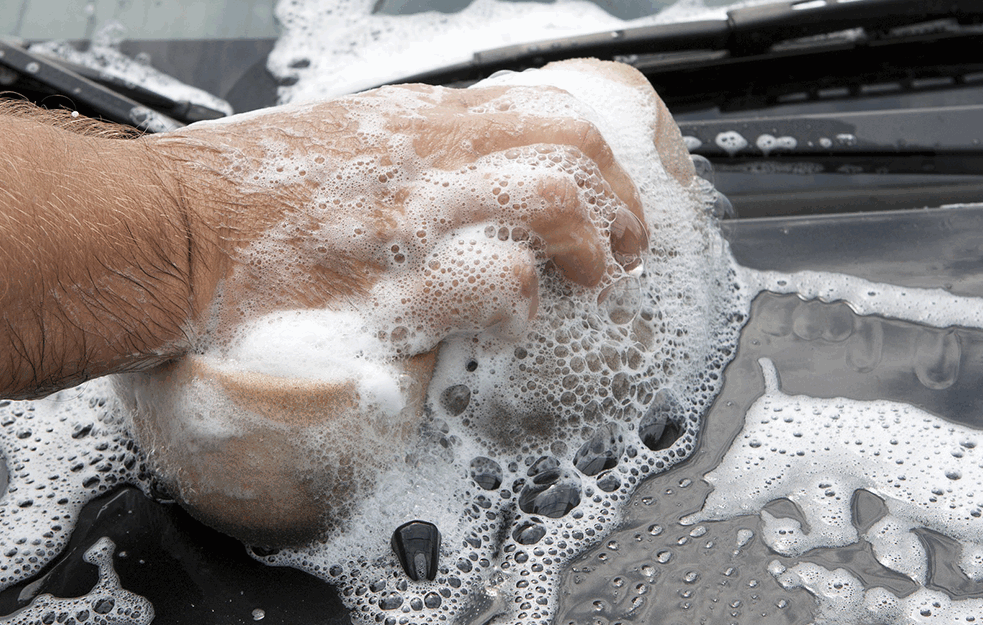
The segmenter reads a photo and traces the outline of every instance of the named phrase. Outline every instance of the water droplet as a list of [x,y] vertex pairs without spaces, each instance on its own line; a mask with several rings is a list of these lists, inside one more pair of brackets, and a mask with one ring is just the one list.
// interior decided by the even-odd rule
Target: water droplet
[[923,329],[916,340],[914,359],[914,370],[919,381],[927,388],[934,390],[940,390],[950,387],[956,380],[960,371],[961,350],[959,337],[954,330],[942,331]]

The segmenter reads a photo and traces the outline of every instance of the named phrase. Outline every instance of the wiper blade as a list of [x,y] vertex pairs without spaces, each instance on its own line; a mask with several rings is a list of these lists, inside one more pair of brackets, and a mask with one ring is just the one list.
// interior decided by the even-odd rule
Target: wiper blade
[[706,20],[639,27],[509,46],[475,53],[471,61],[410,76],[399,81],[444,84],[476,81],[500,70],[519,70],[566,58],[590,56],[606,59],[642,54],[673,53],[698,50],[718,52],[709,58],[738,57],[761,54],[780,42],[862,28],[869,32],[882,32],[908,25],[953,18],[964,24],[983,22],[983,1],[973,0],[797,0],[731,10],[723,20]]
[[53,93],[66,96],[79,108],[85,109],[87,113],[114,122],[130,125],[147,132],[161,132],[178,129],[184,125],[174,119],[78,74],[42,56],[26,51],[14,41],[0,38],[0,69],[6,69],[0,77],[0,83],[7,87],[21,79],[38,85]]
[[186,100],[176,100],[159,92],[100,70],[91,68],[46,54],[31,52],[41,56],[74,73],[107,87],[119,95],[130,98],[184,123],[217,119],[227,116],[225,112],[197,103]]

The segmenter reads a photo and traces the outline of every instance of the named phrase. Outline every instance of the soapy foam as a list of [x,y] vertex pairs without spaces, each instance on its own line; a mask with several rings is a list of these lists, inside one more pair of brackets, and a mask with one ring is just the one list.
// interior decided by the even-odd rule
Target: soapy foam
[[124,483],[136,481],[144,468],[132,437],[125,429],[119,406],[108,380],[95,380],[77,388],[59,392],[43,400],[31,402],[0,402],[0,450],[9,474],[9,481],[0,503],[0,589],[29,577],[40,570],[62,551],[67,543],[81,508],[87,501]]
[[[958,488],[963,484],[978,484],[983,477],[976,451],[978,431],[947,422],[905,404],[883,401],[868,402],[788,396],[780,393],[773,364],[763,361],[767,390],[747,414],[745,427],[721,464],[705,477],[715,488],[693,522],[721,519],[760,511],[764,524],[763,539],[776,553],[795,557],[817,547],[838,547],[855,543],[859,537],[851,517],[851,502],[855,491],[861,488],[884,499],[889,512],[866,532],[864,539],[873,545],[876,558],[886,567],[904,574],[923,586],[926,582],[927,554],[911,530],[917,527],[932,529],[959,541],[964,551],[959,565],[970,580],[983,581],[979,555],[983,544],[980,502],[973,489]],[[786,497],[801,508],[810,528],[807,533],[797,519],[778,518],[762,510],[768,502]],[[749,472],[767,476],[766,482],[747,479]]]
[[549,3],[476,0],[457,13],[443,14],[433,12],[396,16],[373,13],[374,0],[281,0],[276,7],[276,16],[281,28],[281,34],[266,66],[283,84],[278,91],[280,103],[314,100],[351,93],[408,77],[428,70],[470,61],[474,53],[520,43],[657,24],[703,19],[725,19],[727,10],[769,1],[755,0],[714,7],[690,0],[682,0],[652,15],[630,20],[618,19],[591,2],[580,0],[561,0]]
[[862,582],[845,569],[830,570],[812,563],[803,563],[787,568],[776,561],[769,566],[769,571],[785,589],[804,588],[816,597],[819,603],[819,613],[813,621],[815,625],[879,624],[964,623],[975,623],[983,616],[983,599],[954,599],[943,592],[923,588],[904,597],[899,597],[886,589],[877,587],[865,588]]
[[[701,192],[682,190],[661,167],[649,137],[656,115],[633,88],[575,71],[554,70],[541,73],[503,74],[486,85],[554,85],[576,96],[517,90],[489,108],[513,107],[530,113],[580,115],[595,123],[639,187],[654,240],[643,271],[612,273],[594,288],[575,285],[553,272],[540,272],[538,313],[527,325],[504,332],[502,328],[456,327],[442,345],[426,405],[433,417],[423,425],[422,445],[408,452],[408,460],[377,476],[373,493],[359,501],[350,525],[322,542],[258,557],[266,562],[297,567],[338,584],[357,617],[419,623],[453,621],[477,613],[523,623],[549,621],[555,599],[556,575],[563,563],[609,531],[620,520],[619,508],[644,475],[666,470],[692,452],[700,417],[716,393],[741,320],[741,297],[733,291],[731,261],[706,209]],[[478,170],[496,172],[490,187],[507,188],[512,202],[534,198],[519,185],[532,186],[536,176],[582,168],[575,154],[529,148],[478,160]],[[415,518],[435,523],[443,535],[440,570],[435,581],[407,584],[388,543],[393,529]],[[484,267],[512,246],[517,223],[479,226],[450,236],[447,253],[438,246],[432,277],[462,256],[466,267]],[[430,347],[449,329],[422,313],[412,322],[398,315],[407,293],[398,278],[389,293],[374,291],[380,313],[365,323],[404,323],[406,341],[417,349]],[[644,444],[639,433],[643,415],[654,404],[660,405],[680,436],[653,450]],[[447,204],[473,173],[428,173],[435,180],[430,201]],[[610,196],[594,195],[586,203],[598,207],[598,226],[606,233],[615,204]],[[470,477],[476,460],[497,466],[499,474],[483,483]],[[410,267],[420,254],[419,247],[400,241],[398,252]],[[419,309],[438,312],[447,299],[423,300]],[[430,203],[420,210],[408,203],[407,213],[431,214]],[[464,395],[448,401],[446,391],[464,388]],[[367,135],[375,125],[370,117],[361,119]],[[547,261],[533,247],[536,263]],[[584,194],[600,184],[587,182]],[[536,487],[540,475],[552,476]],[[478,309],[496,307],[486,300]]]
[[85,562],[98,566],[98,581],[86,595],[74,598],[58,598],[47,594],[39,595],[26,607],[6,617],[0,617],[0,623],[7,625],[32,625],[57,622],[72,625],[79,623],[90,623],[94,625],[148,625],[153,621],[155,614],[152,604],[144,598],[121,587],[119,578],[113,567],[112,560],[116,545],[108,538],[102,537],[82,555]]
[[379,406],[387,415],[395,415],[402,408],[403,400],[397,372],[387,364],[395,355],[390,345],[367,331],[363,320],[351,312],[318,311],[312,314],[284,313],[258,320],[240,331],[241,340],[235,343],[224,358],[205,358],[207,362],[218,370],[232,373],[240,369],[285,378],[341,381],[354,378],[358,384],[358,394],[364,403]]

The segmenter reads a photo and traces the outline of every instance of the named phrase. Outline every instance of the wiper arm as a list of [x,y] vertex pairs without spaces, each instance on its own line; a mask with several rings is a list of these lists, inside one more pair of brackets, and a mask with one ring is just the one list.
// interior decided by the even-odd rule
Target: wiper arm
[[7,70],[0,75],[0,83],[7,87],[21,79],[36,84],[55,94],[63,95],[71,99],[77,107],[85,109],[87,113],[115,122],[130,125],[148,132],[161,132],[178,129],[184,125],[174,119],[78,74],[42,56],[30,53],[12,41],[0,38],[0,69]]
[[540,66],[551,61],[580,56],[592,56],[605,59],[641,54],[667,53],[699,50],[716,52],[729,57],[739,57],[759,54],[784,41],[833,33],[860,27],[870,32],[883,32],[898,27],[941,19],[955,19],[962,23],[978,23],[983,20],[983,2],[975,0],[799,0],[731,10],[723,20],[707,20],[631,28],[509,46],[475,53],[471,61],[426,72],[402,79],[401,82],[426,82],[440,84],[475,81],[502,69],[517,70]]
[[40,55],[66,69],[110,89],[119,95],[130,98],[167,115],[183,123],[217,119],[227,116],[225,112],[197,103],[186,100],[176,100],[161,93],[103,71],[92,68],[42,53]]

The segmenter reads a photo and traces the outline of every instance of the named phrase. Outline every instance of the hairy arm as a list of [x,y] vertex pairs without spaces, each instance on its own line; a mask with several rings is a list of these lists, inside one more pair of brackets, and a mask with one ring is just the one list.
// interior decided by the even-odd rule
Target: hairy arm
[[192,245],[192,218],[187,212],[177,180],[165,176],[159,157],[145,141],[114,137],[112,130],[87,120],[77,121],[18,104],[0,106],[0,369],[0,398],[30,398],[110,372],[148,367],[185,352],[189,344],[188,325],[200,304],[195,298],[196,251]]

